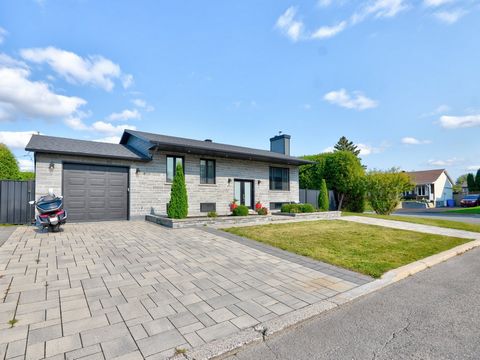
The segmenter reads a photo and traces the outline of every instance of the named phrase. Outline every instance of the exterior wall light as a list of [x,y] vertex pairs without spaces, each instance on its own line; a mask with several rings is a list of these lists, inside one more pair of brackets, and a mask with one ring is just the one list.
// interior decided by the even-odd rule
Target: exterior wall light
[[50,171],[53,171],[55,166],[56,165],[52,162],[50,162],[49,167],[48,167]]
[[138,175],[140,172],[140,168],[136,168],[135,174]]
[[232,179],[230,178],[228,178],[228,183],[229,185],[232,181]]
[[261,184],[261,180],[258,180],[257,183],[259,186]]

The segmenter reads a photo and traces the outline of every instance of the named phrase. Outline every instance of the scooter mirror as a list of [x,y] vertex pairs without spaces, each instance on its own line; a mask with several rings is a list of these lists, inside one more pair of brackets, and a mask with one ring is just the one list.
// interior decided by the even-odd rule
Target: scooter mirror
[[30,205],[34,205],[35,201],[33,200],[28,202]]

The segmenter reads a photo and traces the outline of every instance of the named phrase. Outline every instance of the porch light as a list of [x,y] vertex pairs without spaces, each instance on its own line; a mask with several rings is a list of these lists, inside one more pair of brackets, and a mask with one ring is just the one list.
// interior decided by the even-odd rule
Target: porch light
[[261,180],[258,180],[257,183],[259,186],[261,184]]
[[140,172],[140,168],[136,168],[135,174],[138,175]]
[[50,162],[49,166],[49,170],[52,171],[54,170],[55,164],[52,162]]
[[228,183],[229,185],[232,181],[232,179],[230,178],[228,178]]

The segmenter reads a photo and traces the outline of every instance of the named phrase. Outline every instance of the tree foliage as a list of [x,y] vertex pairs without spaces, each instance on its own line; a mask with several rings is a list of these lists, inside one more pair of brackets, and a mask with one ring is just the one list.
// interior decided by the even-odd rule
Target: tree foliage
[[20,176],[20,173],[17,161],[13,154],[10,150],[6,145],[0,143],[0,180],[18,180]]
[[325,179],[322,179],[321,182],[320,190],[318,198],[318,206],[319,210],[324,211],[328,211],[329,209],[329,195]]
[[311,164],[301,166],[299,170],[299,178],[300,188],[305,189],[320,190],[321,184],[322,179],[324,179],[324,172],[326,159],[332,154],[327,153],[323,154],[311,155],[303,156],[303,159],[315,162]]
[[352,153],[348,151],[338,151],[333,153],[332,153],[326,158],[324,170],[324,176],[327,182],[328,188],[333,190],[337,193],[338,199],[338,210],[342,210],[342,206],[346,196],[350,193],[355,192],[359,193],[362,187],[361,185],[365,172],[358,158]]
[[468,190],[471,192],[476,191],[477,188],[474,175],[471,173],[470,172],[467,176],[467,182]]
[[347,151],[353,153],[357,158],[360,153],[360,150],[353,142],[348,140],[345,136],[342,136],[334,146],[335,151]]
[[406,173],[398,171],[397,169],[392,169],[388,171],[371,171],[366,177],[367,198],[372,207],[377,214],[388,215],[392,213],[401,201],[402,193],[411,190],[414,186],[411,181],[410,177]]
[[475,179],[475,183],[476,191],[480,191],[480,169],[478,169],[476,173]]
[[167,214],[169,218],[179,219],[186,218],[188,214],[188,199],[184,175],[182,165],[178,164],[176,168],[176,171],[171,188],[170,201],[167,210]]

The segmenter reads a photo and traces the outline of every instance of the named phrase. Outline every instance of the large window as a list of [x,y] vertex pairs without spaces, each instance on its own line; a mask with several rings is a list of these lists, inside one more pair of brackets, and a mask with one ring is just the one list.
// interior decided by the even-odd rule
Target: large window
[[281,190],[288,191],[289,189],[289,168],[270,167],[270,190]]
[[200,159],[200,183],[203,184],[215,184],[215,160]]
[[167,182],[172,182],[176,172],[176,168],[178,164],[182,165],[183,171],[185,174],[184,163],[184,159],[183,157],[175,156],[167,156],[167,160],[166,179]]

